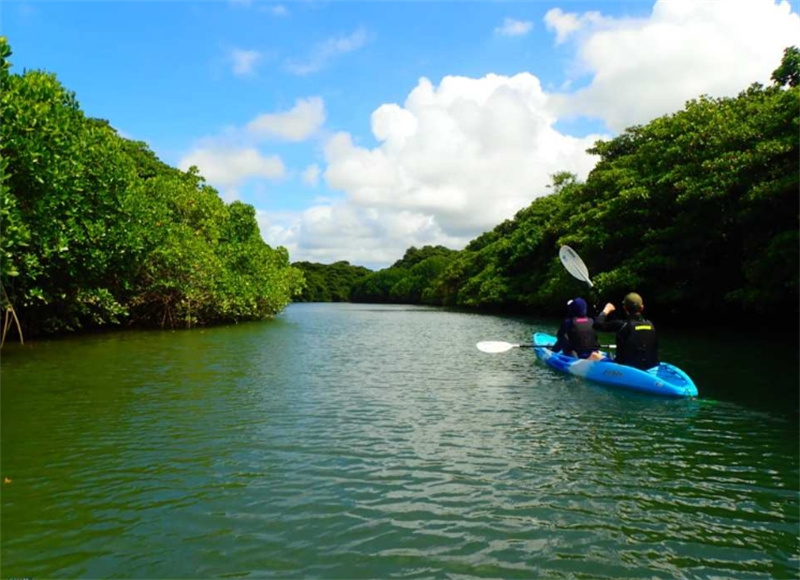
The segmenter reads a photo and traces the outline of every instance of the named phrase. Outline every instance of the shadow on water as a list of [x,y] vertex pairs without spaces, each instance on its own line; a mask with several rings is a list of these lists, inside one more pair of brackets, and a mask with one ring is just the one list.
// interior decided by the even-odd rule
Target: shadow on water
[[726,330],[670,331],[662,337],[662,358],[666,360],[680,360],[680,366],[689,371],[700,391],[701,398],[741,404],[747,407],[783,414],[796,420],[800,414],[800,349],[796,335],[759,334]]

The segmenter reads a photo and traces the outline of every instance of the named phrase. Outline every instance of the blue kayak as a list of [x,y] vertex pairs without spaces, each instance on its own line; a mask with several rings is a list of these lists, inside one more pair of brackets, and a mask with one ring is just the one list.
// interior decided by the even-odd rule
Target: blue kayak
[[534,333],[533,343],[537,358],[555,370],[577,376],[609,386],[670,397],[697,397],[698,390],[691,378],[679,368],[666,362],[647,370],[643,370],[615,363],[605,352],[605,359],[594,361],[579,359],[552,351],[545,346],[555,344],[556,337],[543,333]]

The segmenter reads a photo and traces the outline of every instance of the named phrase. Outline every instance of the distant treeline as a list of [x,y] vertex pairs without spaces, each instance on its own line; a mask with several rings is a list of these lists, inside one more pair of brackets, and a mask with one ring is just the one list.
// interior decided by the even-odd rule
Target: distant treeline
[[[399,262],[362,278],[354,275],[349,298],[353,301],[417,303],[538,313],[561,314],[565,300],[589,289],[568,275],[556,256],[563,243],[575,248],[587,264],[597,289],[588,297],[597,300],[618,300],[631,289],[643,293],[650,312],[698,317],[749,314],[777,314],[796,328],[798,311],[800,160],[800,50],[789,47],[768,88],[755,83],[734,98],[701,98],[688,102],[683,110],[631,128],[609,142],[597,142],[591,151],[601,158],[584,183],[567,172],[553,176],[552,194],[534,200],[529,206],[457,252],[439,247],[410,248]],[[323,276],[328,270],[321,266],[316,272]],[[317,284],[325,287],[324,275]]]
[[354,266],[345,261],[340,261],[329,265],[300,261],[291,265],[304,273],[305,283],[303,290],[294,300],[298,302],[351,302],[352,288],[357,282],[373,272],[372,270],[359,266]]
[[239,202],[226,204],[193,168],[186,173],[162,163],[144,143],[122,138],[106,121],[85,117],[73,93],[65,89],[52,74],[34,70],[12,75],[8,59],[11,53],[6,38],[0,38],[0,248],[4,339],[10,328],[27,336],[120,324],[171,328],[270,317],[285,307],[302,286],[302,272],[290,266],[286,249],[270,247],[261,239],[253,207]]
[[441,246],[426,246],[420,249],[413,247],[407,250],[403,258],[388,268],[378,271],[359,281],[354,285],[351,296],[352,301],[357,302],[420,303],[441,304],[432,293],[432,283],[441,277],[459,253]]

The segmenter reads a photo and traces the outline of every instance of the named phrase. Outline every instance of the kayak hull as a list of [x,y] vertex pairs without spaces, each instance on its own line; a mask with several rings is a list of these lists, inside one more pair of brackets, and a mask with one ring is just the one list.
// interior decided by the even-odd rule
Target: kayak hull
[[679,368],[667,363],[662,363],[658,366],[647,370],[643,370],[615,363],[604,353],[605,358],[597,361],[579,359],[549,350],[546,346],[555,344],[556,337],[543,333],[534,333],[533,343],[537,358],[555,370],[609,386],[662,396],[675,397],[698,397],[698,390],[691,378]]

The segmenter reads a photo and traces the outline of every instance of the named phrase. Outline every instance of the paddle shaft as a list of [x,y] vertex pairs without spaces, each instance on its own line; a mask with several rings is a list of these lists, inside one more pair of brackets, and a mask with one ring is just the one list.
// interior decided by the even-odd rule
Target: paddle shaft
[[[528,347],[535,348],[539,347],[543,347],[547,348],[553,346],[552,344],[550,345],[521,345],[519,346],[523,348]],[[597,347],[600,348],[615,349],[617,345],[613,344],[602,344]]]
[[[499,350],[496,352],[501,352],[515,348],[548,348],[553,346],[553,344],[538,344],[516,343],[508,343],[497,341],[491,342],[482,342],[477,345],[479,349],[484,345],[495,345],[504,350]],[[615,349],[617,345],[611,344],[602,344],[597,347],[602,348]]]

